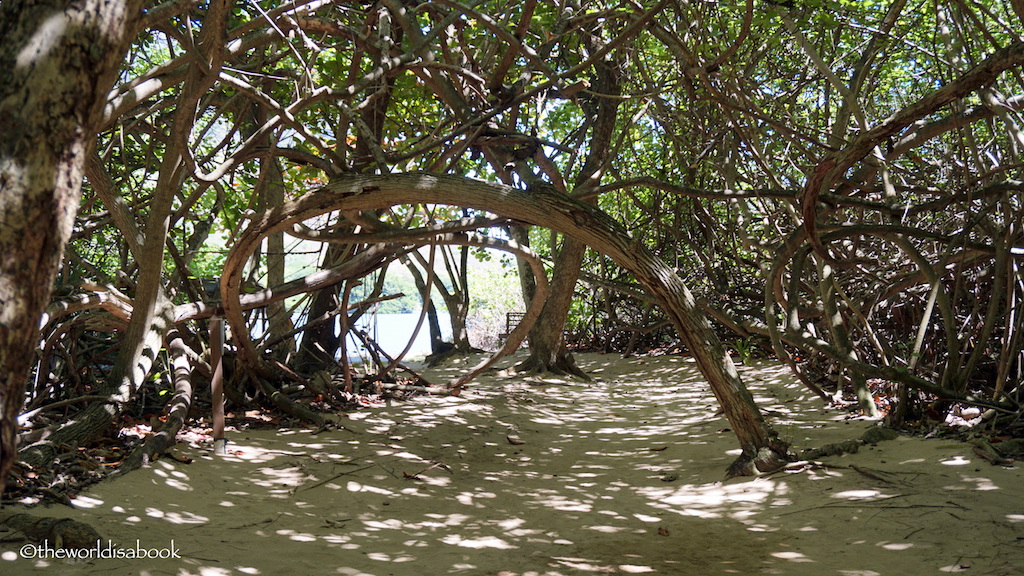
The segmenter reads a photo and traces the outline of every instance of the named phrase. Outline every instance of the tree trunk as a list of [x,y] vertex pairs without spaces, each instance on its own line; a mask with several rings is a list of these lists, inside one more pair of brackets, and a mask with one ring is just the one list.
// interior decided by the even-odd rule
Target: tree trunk
[[540,317],[531,330],[529,337],[530,356],[514,368],[519,371],[525,371],[537,373],[546,372],[562,375],[571,375],[587,380],[591,379],[577,366],[574,358],[567,348],[564,336],[564,331],[586,247],[582,242],[567,237],[563,240],[563,245],[555,260],[553,277],[551,283],[551,292],[544,305]]
[[[338,333],[338,323],[335,317],[327,321],[303,331],[296,357],[295,366],[296,371],[301,374],[311,374],[335,364],[335,355],[340,345],[340,337]],[[314,319],[328,314],[336,310],[340,304],[338,285],[331,285],[313,294],[307,318]],[[324,268],[337,266],[351,254],[351,247],[332,244],[327,249]]]
[[[472,351],[468,335],[467,323],[469,311],[468,266],[468,247],[464,246],[460,248],[458,262],[456,260],[452,250],[446,246],[440,246],[441,253],[449,279],[449,286],[441,279],[435,269],[432,291],[436,292],[443,300],[449,315],[449,323],[452,330],[452,347],[442,346],[444,353],[461,354],[466,354]],[[420,254],[414,251],[412,255],[425,270],[428,265],[427,260]],[[428,309],[432,309],[434,304],[430,303]],[[419,290],[424,294],[425,286]]]
[[141,16],[141,0],[83,0],[71,4],[61,1],[0,2],[0,134],[0,495],[15,457],[16,422],[37,341],[40,317],[48,302],[50,291],[77,211],[87,148],[102,117],[102,109]]
[[[578,368],[573,357],[567,348],[564,336],[565,325],[587,248],[586,244],[568,235],[562,242],[562,247],[555,258],[550,295],[542,310],[540,319],[531,331],[529,340],[530,357],[516,368],[537,372],[550,371],[562,374],[570,374],[589,380],[588,376]],[[592,129],[588,144],[589,151],[575,183],[575,191],[580,192],[597,187],[608,164],[620,101],[617,97],[621,92],[617,61],[602,60],[595,63],[595,92],[601,95],[583,101],[583,106]],[[583,38],[590,49],[596,50],[600,44],[595,36],[587,35]]]
[[[269,209],[283,204],[285,194],[282,170],[276,158],[263,158],[260,163],[261,169],[260,182],[264,205]],[[278,286],[284,284],[286,261],[284,232],[279,232],[269,236],[267,244],[267,286]],[[283,299],[267,305],[268,331],[266,338],[269,340],[290,332],[294,329],[288,309]],[[291,338],[280,339],[280,344],[274,346],[272,355],[279,361],[285,362],[295,352],[295,340]]]
[[[469,338],[467,322],[470,311],[470,297],[468,277],[469,259],[469,246],[462,246],[459,251],[460,260],[457,272],[458,278],[452,277],[453,291],[450,300],[446,302],[449,309],[449,316],[453,332],[453,343],[458,353],[468,353],[472,351],[472,347]],[[464,212],[465,217],[469,216],[468,212]]]
[[[764,419],[707,319],[699,310],[690,291],[669,266],[651,253],[642,243],[635,241],[619,223],[598,209],[547,189],[521,190],[507,186],[460,177],[419,173],[389,175],[344,175],[329,185],[255,218],[250,226],[238,238],[225,263],[224,302],[239,299],[242,276],[240,262],[244,262],[266,235],[327,212],[376,209],[402,204],[421,202],[452,204],[481,210],[546,227],[570,236],[606,254],[622,267],[632,272],[649,293],[658,300],[686,343],[722,407],[740,443],[742,454],[728,471],[733,475],[773,469],[789,457],[787,446]],[[234,332],[244,328],[244,320],[239,306],[226,306],[226,316]],[[247,353],[256,355],[251,343],[243,342],[249,349]]]
[[[517,254],[516,261],[518,274],[520,281],[520,285],[525,306],[529,307],[537,288],[537,281],[532,271],[530,262]],[[526,248],[530,248],[529,227],[524,225],[511,225],[507,227],[508,236],[511,240]]]
[[196,104],[217,77],[221,61],[219,53],[224,47],[224,21],[227,11],[227,0],[211,2],[198,40],[196,58],[202,58],[210,67],[197,70],[195,74],[187,79],[176,103],[154,195],[152,199],[138,265],[139,271],[132,313],[119,355],[101,390],[114,396],[117,402],[92,405],[77,417],[65,423],[49,437],[22,450],[22,458],[28,465],[47,465],[62,444],[77,445],[102,433],[119,415],[125,403],[134,395],[153,367],[165,336],[173,326],[173,306],[164,289],[163,276],[164,252],[173,211],[172,204],[185,179],[185,157],[189,134],[193,125]]
[[[820,281],[819,286],[819,295],[823,304],[827,321],[837,348],[852,361],[857,362],[858,358],[844,323],[844,318],[836,301],[835,274],[831,265],[819,262],[818,268]],[[871,418],[878,418],[879,414],[878,408],[870,391],[864,374],[844,367],[843,371],[848,374],[860,408],[864,415]],[[840,381],[840,391],[842,388],[842,375]]]
[[423,303],[427,308],[427,319],[432,357],[439,357],[444,353],[450,350],[450,347],[446,346],[442,336],[438,314],[435,306],[429,296],[426,283],[417,266],[410,260],[406,259],[406,266],[412,276]]

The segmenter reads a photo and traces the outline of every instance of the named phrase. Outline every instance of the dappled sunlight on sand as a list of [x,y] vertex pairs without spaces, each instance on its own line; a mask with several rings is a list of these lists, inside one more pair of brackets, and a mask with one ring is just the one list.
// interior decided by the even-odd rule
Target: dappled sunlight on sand
[[652,488],[641,491],[652,501],[652,507],[682,515],[703,518],[714,518],[731,517],[738,520],[746,519],[752,511],[760,510],[778,501],[789,505],[789,498],[779,498],[790,490],[784,483],[762,479],[743,483],[729,484],[714,483],[701,485],[687,485],[674,488]]
[[[308,430],[232,432],[227,456],[196,448],[192,466],[161,460],[143,470],[79,496],[75,506],[102,521],[101,531],[115,539],[177,540],[185,558],[167,565],[126,567],[119,573],[144,575],[338,574],[350,576],[428,575],[501,576],[573,576],[602,574],[856,576],[942,573],[964,565],[982,566],[978,551],[997,543],[1001,554],[984,557],[987,574],[1007,576],[1024,563],[1016,536],[1024,527],[1024,515],[1005,507],[982,513],[982,498],[1024,497],[1016,470],[989,467],[980,472],[970,449],[903,438],[830,460],[827,465],[801,467],[758,478],[724,479],[724,470],[738,453],[735,438],[691,359],[678,356],[622,359],[589,353],[578,358],[595,382],[491,377],[475,383],[459,398],[422,398],[366,408],[344,419],[345,429],[313,434]],[[827,408],[777,366],[763,363],[739,368],[779,431],[799,448],[858,437],[870,423]],[[468,363],[438,370],[451,376]],[[79,567],[68,566],[68,574],[87,573]]]

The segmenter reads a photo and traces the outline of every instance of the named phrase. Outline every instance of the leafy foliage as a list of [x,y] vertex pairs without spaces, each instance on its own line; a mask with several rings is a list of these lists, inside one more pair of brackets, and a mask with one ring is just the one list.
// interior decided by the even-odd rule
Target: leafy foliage
[[[816,0],[803,2],[663,3],[553,2],[245,4],[232,7],[209,58],[218,72],[206,78],[196,61],[210,6],[187,5],[141,32],[126,63],[96,148],[110,187],[91,175],[66,266],[68,285],[88,279],[132,292],[140,269],[127,238],[133,225],[145,234],[164,223],[151,215],[171,212],[162,281],[178,305],[197,299],[188,282],[218,277],[237,234],[264,213],[345,173],[390,173],[418,170],[484,179],[522,188],[548,186],[585,197],[631,232],[633,241],[672,265],[725,336],[747,355],[759,341],[782,357],[796,348],[834,363],[837,387],[899,370],[956,394],[976,380],[1003,391],[1019,383],[1022,347],[1018,258],[1010,249],[1021,244],[1021,92],[1019,64],[945,104],[927,107],[928,98],[1001,50],[1019,44],[1020,18],[995,2],[965,4]],[[347,285],[360,282],[348,306],[402,292],[406,297],[377,304],[381,312],[419,311],[417,284],[393,262],[413,246],[466,241],[470,232],[501,242],[510,240],[510,223],[484,212],[440,205],[406,205],[384,213],[340,214],[277,233],[331,244],[316,251],[319,262],[291,247],[276,255],[268,243],[247,266],[251,281],[262,282],[274,266],[305,275],[342,266],[384,242],[400,245],[388,257],[311,295],[288,299],[289,323],[274,324],[273,333],[340,309]],[[656,347],[672,337],[658,308],[616,265],[592,251],[585,256],[565,330],[579,345],[626,350],[639,340]],[[476,246],[465,261],[456,247],[434,260],[436,306],[493,328],[506,311],[524,308],[511,267],[486,266],[497,254]],[[809,206],[807,185],[820,167],[914,105],[922,109],[906,126],[872,145]],[[535,227],[523,238],[554,275],[564,239]],[[308,335],[329,351],[339,326],[334,319]],[[105,200],[123,200],[130,222],[120,221]],[[586,184],[590,159],[599,158],[595,189]],[[597,143],[598,123],[608,116],[615,126]],[[200,90],[188,114],[180,114],[190,90]],[[599,113],[610,101],[618,105],[613,115]],[[808,239],[807,214],[818,227]],[[168,206],[154,204],[170,189]],[[181,153],[178,165],[163,161]]]

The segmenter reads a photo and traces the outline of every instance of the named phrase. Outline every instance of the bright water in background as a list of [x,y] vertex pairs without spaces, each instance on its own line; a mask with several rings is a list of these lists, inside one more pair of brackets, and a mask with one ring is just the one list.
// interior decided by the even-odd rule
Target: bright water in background
[[[361,318],[357,325],[379,344],[387,354],[394,358],[404,349],[413,333],[420,314],[414,314],[376,314]],[[425,317],[423,323],[409,352],[405,359],[421,358],[431,353],[428,323]],[[349,351],[349,359],[356,360],[365,352],[361,342],[350,336],[346,344]],[[448,313],[439,312],[438,317],[443,339],[450,341],[452,334]]]

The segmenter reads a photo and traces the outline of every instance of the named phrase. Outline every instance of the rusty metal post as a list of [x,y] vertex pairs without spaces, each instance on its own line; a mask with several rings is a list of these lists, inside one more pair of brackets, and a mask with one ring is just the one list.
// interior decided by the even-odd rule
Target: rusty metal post
[[225,437],[223,376],[224,321],[222,317],[215,315],[211,317],[209,326],[212,376],[211,381],[212,411],[212,423],[215,454],[226,454],[227,439]]

